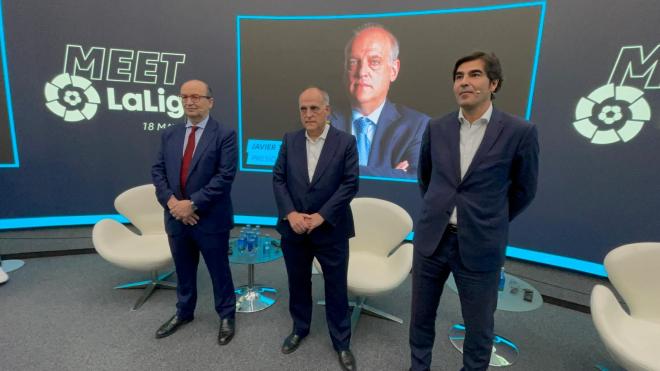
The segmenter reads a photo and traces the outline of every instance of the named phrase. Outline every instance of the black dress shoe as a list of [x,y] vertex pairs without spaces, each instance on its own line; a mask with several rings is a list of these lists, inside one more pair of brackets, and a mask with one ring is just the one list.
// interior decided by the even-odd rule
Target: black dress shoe
[[228,318],[226,319],[221,319],[218,337],[218,341],[219,345],[226,345],[231,341],[234,336],[235,332],[235,318]]
[[338,358],[341,366],[343,370],[349,371],[353,371],[357,370],[355,358],[350,350],[343,350],[338,352]]
[[291,333],[285,340],[283,344],[281,349],[282,353],[287,354],[289,354],[295,351],[299,346],[303,339],[304,338],[294,333]]
[[155,336],[157,339],[169,336],[175,332],[183,325],[192,321],[192,319],[181,319],[176,315],[175,315],[161,326],[157,331]]

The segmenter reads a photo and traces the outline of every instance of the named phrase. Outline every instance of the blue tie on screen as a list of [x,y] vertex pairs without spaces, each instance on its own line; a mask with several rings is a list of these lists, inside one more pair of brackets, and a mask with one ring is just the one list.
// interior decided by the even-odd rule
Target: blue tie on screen
[[368,136],[369,129],[374,124],[369,118],[365,117],[360,117],[354,121],[354,125],[357,136],[357,144],[359,159],[359,166],[366,166],[368,161],[369,153],[370,153],[371,141]]

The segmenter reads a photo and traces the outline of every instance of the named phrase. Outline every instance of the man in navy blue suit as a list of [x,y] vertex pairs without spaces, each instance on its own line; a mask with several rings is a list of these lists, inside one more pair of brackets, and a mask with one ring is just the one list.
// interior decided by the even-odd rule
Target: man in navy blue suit
[[273,187],[278,209],[277,231],[282,235],[282,246],[288,277],[290,298],[289,308],[293,321],[293,330],[283,343],[282,352],[288,354],[296,350],[305,336],[309,333],[313,306],[311,279],[313,258],[317,259],[322,268],[325,285],[326,317],[332,343],[343,369],[356,370],[355,359],[349,348],[351,334],[347,292],[348,248],[348,239],[355,234],[350,202],[358,191],[359,171],[355,137],[331,126],[327,120],[330,113],[328,94],[314,86],[303,91],[299,97],[300,117],[303,129],[285,134],[273,172]]
[[476,52],[458,60],[455,65],[453,90],[460,109],[443,117],[432,120],[424,134],[420,155],[418,178],[424,201],[421,216],[416,226],[414,240],[412,311],[410,330],[411,370],[429,370],[435,334],[436,313],[443,286],[450,272],[455,276],[466,332],[463,351],[463,370],[487,370],[491,354],[495,311],[497,303],[499,275],[504,262],[508,236],[509,223],[529,205],[536,193],[538,165],[537,127],[526,121],[493,108],[494,93],[502,87],[502,72],[499,60],[494,54]]
[[187,118],[186,124],[172,126],[163,132],[160,151],[156,162],[152,168],[152,177],[158,200],[164,207],[165,225],[178,279],[177,290],[177,313],[156,331],[156,339],[168,336],[193,319],[197,296],[197,270],[200,253],[204,257],[212,282],[216,311],[221,319],[218,340],[219,345],[225,345],[233,338],[235,331],[235,294],[227,255],[229,233],[233,226],[233,212],[230,194],[236,170],[237,152],[235,130],[211,118],[209,112],[213,105],[212,91],[204,81],[192,80],[181,85],[180,96]]
[[345,80],[351,104],[351,113],[333,113],[330,119],[332,125],[355,136],[357,140],[361,175],[395,178],[415,178],[422,135],[429,120],[428,116],[404,106],[393,103],[387,99],[390,86],[396,79],[400,70],[399,45],[395,36],[378,23],[367,23],[355,30],[345,49]]

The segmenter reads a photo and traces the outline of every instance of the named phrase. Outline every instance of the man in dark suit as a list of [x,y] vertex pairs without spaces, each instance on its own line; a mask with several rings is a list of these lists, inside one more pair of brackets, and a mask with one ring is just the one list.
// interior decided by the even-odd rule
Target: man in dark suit
[[357,137],[357,142],[361,175],[394,178],[415,178],[422,135],[430,117],[401,105],[395,104],[387,100],[390,84],[396,80],[400,69],[399,46],[396,37],[381,25],[374,23],[367,23],[355,30],[345,49],[345,79],[351,104],[351,113],[333,113],[330,119],[334,126]]
[[429,370],[435,334],[435,317],[443,286],[450,272],[455,276],[466,330],[463,359],[464,370],[484,370],[488,367],[491,354],[495,311],[497,303],[500,271],[505,259],[509,224],[534,198],[537,184],[538,162],[537,128],[525,120],[494,109],[491,101],[503,83],[500,62],[494,54],[476,52],[458,60],[455,65],[453,90],[460,110],[431,121],[424,135],[420,156],[418,179],[424,200],[421,216],[416,226],[414,242],[412,312],[410,328],[410,339],[412,370]]
[[218,340],[220,345],[225,345],[233,338],[235,331],[235,294],[227,255],[229,232],[233,226],[233,212],[230,194],[236,170],[237,151],[235,131],[210,117],[209,112],[213,105],[212,91],[204,81],[192,80],[181,85],[180,95],[187,118],[186,124],[172,126],[164,131],[158,158],[152,169],[152,177],[158,199],[165,209],[165,224],[178,278],[177,293],[177,313],[156,331],[156,339],[168,336],[193,319],[197,296],[196,278],[200,251],[204,259],[211,277],[216,311],[221,319]]
[[304,129],[285,134],[273,172],[273,187],[279,215],[277,229],[282,237],[282,246],[288,277],[290,297],[289,309],[293,320],[293,330],[283,343],[282,352],[287,354],[296,350],[304,337],[309,333],[313,306],[311,280],[312,262],[315,257],[322,267],[325,285],[326,317],[333,346],[338,353],[339,361],[344,370],[356,370],[354,357],[350,350],[350,320],[347,295],[348,239],[354,236],[353,218],[349,204],[357,192],[359,179],[358,157],[354,137],[330,126],[327,120],[330,110],[328,94],[313,86],[302,92],[299,98],[300,117]]

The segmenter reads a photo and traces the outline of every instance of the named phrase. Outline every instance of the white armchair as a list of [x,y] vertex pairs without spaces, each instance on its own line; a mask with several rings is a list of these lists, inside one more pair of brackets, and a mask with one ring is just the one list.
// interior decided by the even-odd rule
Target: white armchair
[[[388,201],[372,198],[355,198],[351,203],[351,207],[355,225],[355,237],[349,239],[348,291],[356,296],[356,300],[350,304],[354,307],[351,319],[351,326],[354,331],[362,312],[371,315],[403,324],[403,319],[366,304],[368,297],[386,293],[398,287],[408,276],[412,267],[413,247],[410,243],[402,243],[412,230],[413,222],[409,214],[401,207]],[[315,268],[321,272],[321,267],[315,259]]]
[[152,273],[148,280],[117,285],[115,289],[145,289],[142,295],[131,309],[138,310],[157,288],[175,289],[177,284],[165,280],[172,275],[173,271],[160,275],[158,271],[172,264],[172,258],[164,225],[163,209],[156,199],[154,185],[148,184],[129,189],[118,196],[114,204],[118,212],[124,216],[140,231],[138,235],[122,224],[112,219],[103,219],[94,226],[92,236],[94,247],[101,256],[111,263],[127,269],[148,272]]
[[5,272],[0,265],[0,284],[2,284],[8,281],[9,279],[8,275]]
[[613,293],[606,287],[598,284],[594,287],[591,296],[591,315],[598,334],[613,357],[621,366],[632,371],[643,371],[660,370],[660,243],[635,243],[618,247],[607,254],[604,264],[610,280],[629,308],[629,314],[624,310]]

